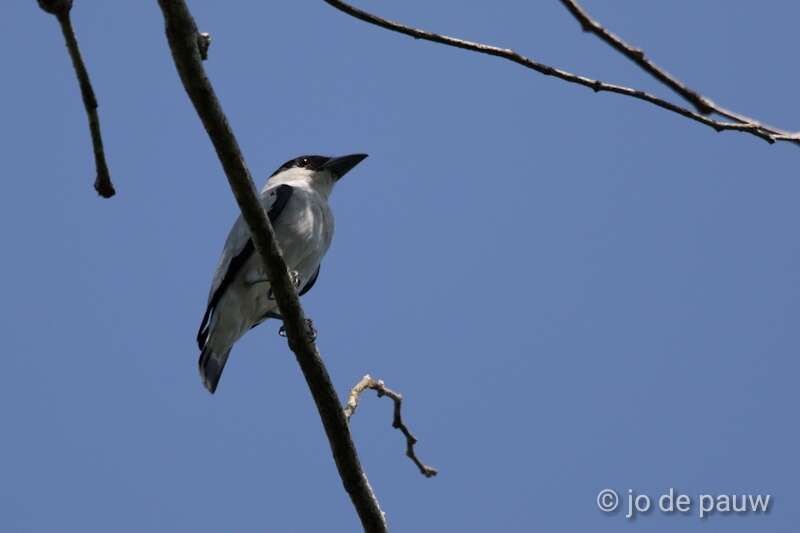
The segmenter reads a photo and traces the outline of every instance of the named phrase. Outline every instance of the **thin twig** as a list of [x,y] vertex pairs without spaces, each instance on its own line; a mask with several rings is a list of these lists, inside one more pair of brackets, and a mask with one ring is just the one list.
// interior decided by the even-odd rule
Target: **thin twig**
[[306,325],[305,317],[270,223],[258,199],[255,187],[236,139],[204,70],[198,44],[198,31],[194,20],[184,0],[158,0],[166,22],[166,34],[175,64],[185,89],[209,135],[222,165],[231,188],[251,233],[255,246],[264,264],[279,310],[282,315],[290,349],[294,352],[314,399],[325,429],[342,482],[355,507],[365,532],[387,532],[386,521],[359,461],[340,403],[319,353]]
[[110,198],[116,193],[111,180],[109,170],[106,162],[100,128],[99,117],[97,111],[98,105],[89,76],[81,55],[79,47],[72,25],[70,15],[73,0],[38,0],[39,6],[46,12],[52,14],[57,18],[63,34],[81,90],[82,98],[88,118],[93,148],[96,170],[96,176],[94,187],[101,197]]
[[394,407],[392,427],[401,431],[406,439],[406,456],[410,458],[415,464],[423,475],[428,478],[438,475],[438,470],[425,464],[420,461],[415,452],[414,447],[418,441],[413,435],[404,423],[401,415],[402,395],[385,386],[384,380],[377,380],[366,374],[351,390],[344,411],[345,418],[349,421],[357,408],[360,396],[366,389],[371,389],[377,392],[378,397],[386,396],[394,401]]
[[772,144],[778,141],[785,141],[800,145],[800,132],[792,133],[776,133],[757,122],[742,122],[742,117],[731,115],[738,122],[724,122],[711,119],[691,110],[675,104],[643,91],[623,86],[605,83],[599,80],[577,75],[533,60],[512,50],[442,35],[411,27],[373,15],[339,0],[323,0],[329,5],[362,21],[412,37],[502,58],[513,62],[548,76],[552,76],[568,82],[591,88],[596,92],[604,91],[639,99],[705,125],[717,131],[740,131],[754,135]]
[[759,121],[723,108],[698,92],[690,88],[681,81],[651,61],[646,55],[644,51],[631,45],[615,34],[611,32],[594,19],[574,0],[559,0],[577,20],[584,31],[592,33],[621,53],[676,93],[695,106],[698,112],[704,115],[716,113],[740,123],[757,125],[767,131],[779,136],[791,136],[791,133],[765,124]]
[[584,31],[593,33],[674,91],[695,106],[696,110],[703,115],[709,115],[715,111],[709,101],[700,94],[693,90],[653,63],[647,58],[643,50],[633,47],[614,34],[607,30],[603,26],[593,19],[574,0],[559,0],[578,21]]

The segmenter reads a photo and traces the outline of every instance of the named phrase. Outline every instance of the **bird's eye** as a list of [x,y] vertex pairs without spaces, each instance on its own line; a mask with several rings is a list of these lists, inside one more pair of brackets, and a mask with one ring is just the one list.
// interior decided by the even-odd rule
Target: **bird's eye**
[[307,157],[303,157],[298,160],[298,166],[301,167],[305,167],[309,164],[309,160]]

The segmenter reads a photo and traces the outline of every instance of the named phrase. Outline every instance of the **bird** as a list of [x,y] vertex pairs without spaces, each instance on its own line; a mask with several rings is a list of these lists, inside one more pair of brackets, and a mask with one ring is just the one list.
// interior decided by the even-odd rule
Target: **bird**
[[[293,158],[282,165],[269,177],[259,196],[260,203],[266,211],[290,274],[301,297],[313,287],[319,276],[321,262],[331,243],[334,231],[334,219],[329,203],[329,197],[334,187],[341,178],[367,157],[366,153],[335,157],[306,155]],[[197,334],[197,340],[200,353],[198,364],[203,386],[214,395],[233,345],[248,331],[270,318],[281,319],[260,257],[255,251],[248,226],[240,215],[228,233],[209,291],[207,306]]]

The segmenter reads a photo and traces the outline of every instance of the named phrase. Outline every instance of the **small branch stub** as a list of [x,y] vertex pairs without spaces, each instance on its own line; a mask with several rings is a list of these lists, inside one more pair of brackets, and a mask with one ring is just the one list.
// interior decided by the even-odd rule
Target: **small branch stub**
[[201,59],[204,61],[208,59],[208,52],[211,42],[211,37],[209,33],[205,32],[198,33],[198,46],[200,54]]
[[378,397],[386,396],[393,400],[394,404],[392,427],[401,431],[406,439],[406,456],[412,460],[424,476],[429,478],[438,475],[438,470],[423,463],[418,458],[414,449],[417,440],[407,427],[403,421],[401,412],[402,400],[403,399],[401,394],[388,388],[382,380],[376,380],[367,373],[351,390],[344,408],[344,414],[348,422],[357,409],[360,396],[366,389],[371,389],[377,392]]

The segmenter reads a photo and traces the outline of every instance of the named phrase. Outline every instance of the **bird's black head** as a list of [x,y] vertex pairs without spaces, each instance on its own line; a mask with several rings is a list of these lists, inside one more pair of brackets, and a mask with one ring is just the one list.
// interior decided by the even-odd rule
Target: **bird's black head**
[[303,155],[290,160],[281,165],[272,175],[274,175],[291,168],[307,168],[311,170],[317,170],[323,166],[330,158],[326,156],[316,155]]
[[325,170],[330,170],[335,179],[339,179],[360,162],[368,156],[365,154],[354,154],[338,157],[332,157],[317,155],[305,155],[297,157],[286,162],[277,169],[271,176],[292,168],[303,168],[314,171]]

